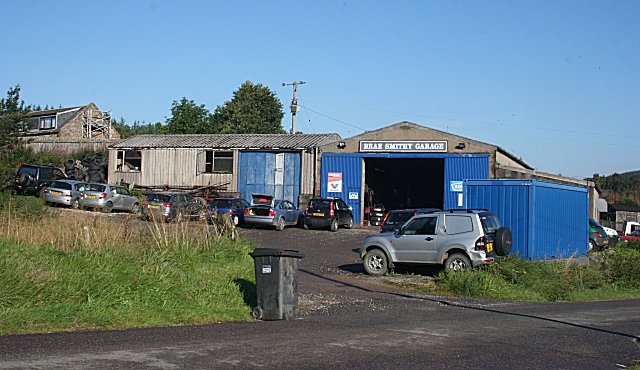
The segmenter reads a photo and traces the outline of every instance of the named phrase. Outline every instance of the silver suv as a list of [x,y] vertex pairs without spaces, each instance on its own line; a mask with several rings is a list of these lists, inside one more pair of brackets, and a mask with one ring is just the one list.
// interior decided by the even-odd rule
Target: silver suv
[[359,251],[366,273],[376,276],[383,275],[397,264],[443,264],[445,269],[459,270],[491,263],[508,255],[512,247],[512,237],[510,229],[502,226],[496,214],[485,210],[449,210],[416,215],[410,219],[397,231],[378,234],[367,237]]

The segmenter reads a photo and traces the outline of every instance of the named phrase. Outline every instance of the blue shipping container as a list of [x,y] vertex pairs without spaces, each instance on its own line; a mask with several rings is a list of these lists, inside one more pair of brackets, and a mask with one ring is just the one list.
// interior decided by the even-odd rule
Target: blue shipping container
[[503,225],[511,229],[513,236],[513,245],[512,254],[517,252],[522,259],[550,259],[586,255],[588,251],[588,188],[532,180],[468,180],[463,182],[463,191],[466,208],[487,209],[497,214]]

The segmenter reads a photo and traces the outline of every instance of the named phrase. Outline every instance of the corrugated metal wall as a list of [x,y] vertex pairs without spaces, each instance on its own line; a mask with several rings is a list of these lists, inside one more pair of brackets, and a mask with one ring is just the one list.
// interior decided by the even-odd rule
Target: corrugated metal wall
[[[258,152],[242,151],[239,156],[238,189],[241,198],[251,201],[251,194],[265,194],[272,195],[277,199],[286,199],[298,206],[298,198],[300,193],[301,156],[300,152]],[[283,162],[280,162],[278,158],[282,158]]]
[[464,181],[465,208],[485,208],[496,213],[503,224],[511,229],[513,236],[513,246],[512,253],[518,253],[522,259],[536,259],[566,258],[574,254],[583,255],[587,253],[588,237],[588,192],[587,188],[530,180],[488,180],[484,181]]
[[[362,216],[361,211],[363,196],[362,192],[363,182],[363,161],[362,156],[355,154],[332,154],[326,153],[322,155],[321,196],[326,197],[340,197],[353,209],[354,221],[356,225],[361,223]],[[338,193],[328,191],[328,176],[329,172],[338,172],[342,174],[342,191]],[[349,199],[349,192],[358,194],[357,199]]]
[[489,154],[476,154],[474,155],[449,155],[443,156],[445,159],[444,190],[444,209],[449,209],[462,208],[464,203],[460,201],[461,192],[451,190],[451,181],[460,181],[474,179],[489,179]]
[[[374,154],[352,153],[345,154],[331,153],[323,153],[322,159],[321,192],[322,196],[334,196],[343,198],[354,210],[355,223],[360,224],[362,218],[363,180],[364,176],[363,169],[363,158],[386,158],[401,159],[406,158],[445,159],[445,167],[443,183],[444,209],[459,208],[463,205],[458,205],[458,195],[463,193],[451,191],[450,182],[468,179],[489,179],[489,154],[470,154],[466,155],[448,154],[424,154],[404,153]],[[342,172],[343,186],[341,193],[329,193],[327,189],[328,172]],[[358,199],[349,199],[349,193],[358,193]]]
[[[209,173],[196,173],[197,154],[203,149],[147,149],[141,150],[141,172],[116,172],[116,149],[109,149],[109,182],[119,182],[122,178],[126,182],[145,187],[160,187],[165,184],[178,187],[212,186],[226,185],[226,191],[237,192],[237,182],[234,174]],[[234,171],[237,171],[237,157],[238,151],[234,151]]]

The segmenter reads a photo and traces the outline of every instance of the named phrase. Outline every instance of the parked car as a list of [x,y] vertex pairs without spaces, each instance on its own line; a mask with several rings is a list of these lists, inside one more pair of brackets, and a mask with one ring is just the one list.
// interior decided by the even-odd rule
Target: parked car
[[606,227],[602,226],[605,231],[609,239],[608,246],[611,246],[617,244],[619,240],[619,236],[616,230],[611,228]]
[[204,220],[206,217],[205,205],[200,201],[187,193],[181,192],[156,192],[148,195],[146,199],[142,204],[141,213],[142,217],[147,220],[158,220],[166,222],[182,222],[185,218],[190,219],[199,219]]
[[334,232],[338,230],[339,226],[343,226],[348,229],[353,228],[354,220],[351,208],[340,198],[329,198],[313,198],[308,201],[307,209],[305,213],[305,223],[308,228],[329,228],[329,230]]
[[589,240],[588,251],[599,251],[605,248],[609,244],[609,239],[603,227],[594,219],[589,219]]
[[300,227],[304,227],[305,217],[303,211],[298,210],[293,203],[287,200],[279,199],[273,199],[273,196],[260,194],[252,194],[252,201],[250,207],[245,211],[244,218],[245,225],[272,225],[279,231],[283,230],[285,226],[296,225]]
[[82,209],[86,209],[101,210],[108,213],[114,210],[126,210],[132,213],[138,213],[140,201],[136,196],[132,195],[126,187],[118,185],[95,183],[89,183],[81,193],[79,200],[80,205]]
[[26,164],[21,166],[16,173],[13,184],[13,187],[18,194],[33,195],[43,198],[44,189],[54,181],[58,179],[67,179],[67,177],[63,171],[55,167],[30,164]]
[[87,184],[83,181],[69,180],[54,180],[51,184],[44,188],[43,197],[46,203],[53,204],[60,204],[69,206],[73,209],[79,209],[80,205],[79,200],[81,196],[81,192],[84,191]]
[[632,241],[639,241],[640,239],[640,230],[637,230],[632,232],[628,235],[622,236],[620,237],[620,241],[625,241],[623,242]]
[[231,217],[233,222],[236,226],[244,223],[244,213],[250,206],[249,202],[240,198],[217,198],[210,201],[206,209],[206,217],[208,222],[211,222],[212,216],[219,214],[228,213]]
[[381,225],[381,232],[386,232],[393,231],[400,228],[405,222],[413,216],[419,214],[432,212],[441,210],[437,208],[421,208],[419,209],[408,209],[392,210],[388,212],[385,216]]
[[397,264],[442,264],[444,268],[457,271],[492,263],[509,255],[512,248],[512,237],[510,229],[502,226],[498,217],[495,213],[484,210],[449,210],[415,215],[396,231],[377,234],[367,237],[359,251],[366,273],[375,276],[383,275]]

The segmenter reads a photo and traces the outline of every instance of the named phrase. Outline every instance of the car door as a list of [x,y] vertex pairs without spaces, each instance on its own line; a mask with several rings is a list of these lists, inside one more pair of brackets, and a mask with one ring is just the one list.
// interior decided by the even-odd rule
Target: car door
[[113,205],[114,210],[115,209],[122,209],[124,204],[124,197],[122,197],[118,191],[119,187],[114,186],[110,186],[108,190],[108,194],[109,200]]
[[121,209],[127,209],[127,210],[131,209],[133,205],[137,200],[137,198],[133,196],[127,188],[123,187],[118,187],[117,190],[118,193],[122,199],[122,204]]
[[396,257],[398,262],[411,262],[422,263],[435,262],[437,249],[437,231],[438,215],[433,216],[417,217],[411,218],[400,231],[394,235],[393,244],[396,250]]
[[349,209],[346,203],[341,199],[337,199],[335,203],[337,210],[338,223],[341,225],[346,224],[349,222]]

